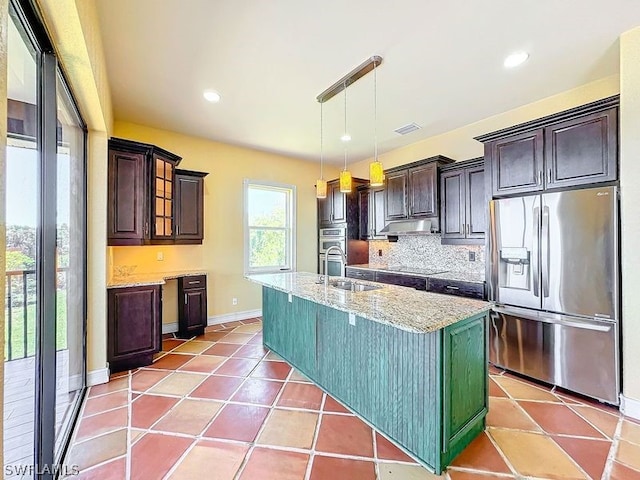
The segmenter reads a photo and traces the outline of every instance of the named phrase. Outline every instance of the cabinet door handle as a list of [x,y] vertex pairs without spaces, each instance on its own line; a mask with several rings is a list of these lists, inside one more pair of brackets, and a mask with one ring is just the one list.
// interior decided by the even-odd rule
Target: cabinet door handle
[[459,287],[455,286],[448,285],[447,284],[446,289],[453,290],[459,290]]
[[542,171],[539,171],[538,174],[538,180],[537,184],[540,185],[542,185]]
[[145,222],[144,229],[144,235],[147,236],[148,236],[149,232],[149,226],[148,222]]
[[188,302],[188,297],[186,293],[184,295],[185,300],[185,304],[189,303]]
[[547,174],[547,184],[550,184],[551,182],[552,169],[550,168],[549,167]]
[[201,282],[199,281],[189,281],[188,283],[189,285],[198,284]]

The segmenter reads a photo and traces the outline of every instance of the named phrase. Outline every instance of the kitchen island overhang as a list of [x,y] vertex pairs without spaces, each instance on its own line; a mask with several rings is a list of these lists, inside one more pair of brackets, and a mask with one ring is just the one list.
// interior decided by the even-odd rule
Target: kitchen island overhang
[[484,429],[488,403],[487,317],[490,303],[417,291],[409,288],[378,284],[381,288],[373,291],[353,292],[323,285],[318,275],[308,273],[250,274],[247,279],[263,285],[263,336],[265,345],[307,376],[327,392],[335,397],[433,471],[439,473]]

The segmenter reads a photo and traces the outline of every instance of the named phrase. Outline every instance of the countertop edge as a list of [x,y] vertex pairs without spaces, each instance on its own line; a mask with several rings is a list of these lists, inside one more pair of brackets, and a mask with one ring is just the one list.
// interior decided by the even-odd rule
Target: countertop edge
[[[481,285],[486,283],[486,280],[479,281],[475,280],[463,279],[454,273],[450,272],[445,272],[430,274],[414,273],[416,272],[399,271],[381,267],[375,267],[359,265],[347,265],[346,268],[349,268],[367,271],[376,271],[385,273],[389,273],[406,276],[418,277],[423,278],[444,279]],[[455,277],[457,278],[450,278]]]
[[167,280],[172,280],[187,276],[196,276],[203,275],[208,276],[207,272],[199,270],[194,271],[174,272],[140,274],[140,277],[149,277],[148,279],[144,278],[136,279],[136,275],[132,275],[128,277],[124,277],[120,280],[116,280],[112,279],[108,281],[106,287],[107,289],[126,288],[142,286],[161,285],[165,285]]

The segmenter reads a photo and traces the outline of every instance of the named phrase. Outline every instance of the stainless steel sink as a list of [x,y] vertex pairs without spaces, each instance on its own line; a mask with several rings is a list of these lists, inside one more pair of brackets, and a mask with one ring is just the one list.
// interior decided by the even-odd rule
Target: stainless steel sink
[[330,284],[332,287],[337,288],[344,290],[356,292],[368,291],[375,290],[382,288],[382,286],[374,285],[370,285],[358,283],[346,280],[338,280],[336,281],[332,281]]

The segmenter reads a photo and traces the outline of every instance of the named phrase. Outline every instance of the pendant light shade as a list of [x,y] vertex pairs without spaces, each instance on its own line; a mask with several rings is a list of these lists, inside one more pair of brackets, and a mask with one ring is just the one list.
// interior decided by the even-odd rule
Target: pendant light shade
[[383,165],[378,158],[377,133],[377,72],[376,65],[375,63],[373,68],[374,76],[374,159],[369,168],[370,185],[375,187],[378,186],[383,186],[385,177]]
[[376,160],[371,163],[369,167],[369,171],[370,185],[374,187],[384,185],[384,179],[385,179],[383,166],[381,162]]
[[323,178],[323,105],[324,104],[320,103],[320,177],[316,183],[316,197],[319,199],[325,199],[327,195],[327,182]]
[[340,192],[345,193],[350,193],[352,189],[352,179],[351,172],[347,170],[343,170],[340,174]]

